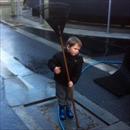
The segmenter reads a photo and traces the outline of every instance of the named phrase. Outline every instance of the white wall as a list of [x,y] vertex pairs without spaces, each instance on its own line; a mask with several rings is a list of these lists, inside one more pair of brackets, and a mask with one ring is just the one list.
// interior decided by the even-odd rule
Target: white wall
[[[15,15],[21,15],[22,12],[23,0],[20,0],[20,2],[21,3],[17,3],[19,0],[0,0],[0,18],[3,19],[8,19],[10,16]],[[13,3],[10,2],[14,1],[13,2]],[[16,3],[14,3],[15,1]]]

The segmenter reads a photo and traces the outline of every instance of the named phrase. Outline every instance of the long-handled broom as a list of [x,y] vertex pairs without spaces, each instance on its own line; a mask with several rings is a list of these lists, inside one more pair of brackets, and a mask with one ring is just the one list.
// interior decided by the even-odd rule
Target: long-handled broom
[[[64,47],[63,36],[62,38],[63,34],[64,27],[69,15],[70,7],[68,4],[62,3],[50,3],[46,5],[45,4],[42,12],[42,15],[44,18],[53,29],[57,35],[59,39],[61,46],[61,47],[63,54],[64,62],[67,75],[68,82],[70,81],[70,77],[68,69],[67,61],[66,56],[64,51]],[[78,118],[76,110],[75,101],[74,103],[74,98],[72,98],[72,104],[75,118],[76,122],[77,130],[84,130],[84,129],[80,127]],[[72,91],[72,88],[70,87],[68,87],[67,91],[70,92]]]

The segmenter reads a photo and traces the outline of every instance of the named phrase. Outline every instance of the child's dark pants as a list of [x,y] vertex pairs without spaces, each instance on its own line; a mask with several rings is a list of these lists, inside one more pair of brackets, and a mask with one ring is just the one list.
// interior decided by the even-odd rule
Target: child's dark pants
[[71,104],[73,96],[73,89],[74,87],[71,88],[71,91],[68,92],[67,87],[69,86],[65,86],[60,84],[56,82],[56,97],[57,95],[59,105],[67,106],[65,105],[70,106],[71,106]]

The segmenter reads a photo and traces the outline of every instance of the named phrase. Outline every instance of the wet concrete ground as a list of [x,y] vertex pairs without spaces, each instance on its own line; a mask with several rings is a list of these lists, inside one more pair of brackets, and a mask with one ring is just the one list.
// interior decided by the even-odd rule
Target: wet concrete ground
[[[10,28],[5,25],[2,25],[3,31],[2,37],[2,41],[3,41],[1,45],[2,49],[3,49],[10,54],[15,57],[22,63],[27,66],[29,66],[29,64],[33,65],[43,61],[43,66],[42,66],[44,75],[46,72],[46,76],[50,76],[52,79],[52,74],[47,70],[47,66],[46,65],[48,58],[52,56],[57,50],[51,48],[45,45],[40,43],[35,40],[32,40],[29,38],[16,32],[15,31],[14,29]],[[76,90],[78,90],[81,94],[90,99],[97,104],[102,107],[109,111],[128,124],[129,124],[129,117],[130,119],[128,112],[129,114],[129,101],[130,97],[129,95],[121,98],[116,97],[107,91],[105,90],[93,83],[93,79],[101,76],[108,75],[108,73],[101,71],[94,67],[92,67],[92,68],[84,72],[79,82],[77,85]],[[91,73],[95,73],[95,76],[90,76]],[[8,35],[8,37],[4,37]],[[44,55],[43,53],[44,51]]]
[[12,109],[13,108],[9,107],[5,94],[5,88],[3,82],[4,84],[4,77],[3,79],[0,75],[0,129],[3,130],[13,130],[11,129],[16,130],[28,130],[28,129],[24,123],[18,118],[16,114]]
[[[79,122],[81,128],[83,128],[87,130],[95,128],[104,127],[108,126],[107,125],[101,121],[101,120],[97,118],[88,111],[81,107],[80,105],[76,104],[77,113]],[[60,130],[61,129],[58,121],[59,120],[58,117],[57,113],[58,111],[58,107],[57,107],[58,105],[56,100],[51,100],[53,101],[42,103],[37,105],[39,110],[40,110],[42,114],[46,119],[46,120],[50,121],[52,125],[56,130]],[[66,121],[62,121],[63,124],[66,130],[76,130],[76,124],[75,119],[73,120],[67,119]]]
[[[50,97],[54,96],[54,81],[52,81],[41,75],[38,75],[34,73],[27,73],[27,67],[22,70],[22,75],[18,68],[22,68],[22,64],[12,66],[9,64],[14,64],[14,60],[8,55],[6,55],[8,59],[8,64],[3,58],[2,61],[2,66],[4,70],[4,72],[2,72],[2,76],[5,78],[4,83],[3,81],[4,85],[2,88],[6,91],[0,91],[5,95],[8,105],[10,106],[3,106],[6,107],[10,108],[6,111],[8,116],[12,118],[8,122],[8,126],[11,121],[15,122],[15,118],[20,118],[25,125],[26,125],[28,129],[33,130],[37,129],[38,130],[51,130],[60,129],[58,120],[57,115],[57,102],[55,97],[47,99],[48,95]],[[103,127],[107,126],[109,124],[113,124],[120,120],[108,113],[102,110],[95,105],[93,107],[92,103],[88,100],[83,103],[84,98],[80,97],[78,93],[75,93],[76,97],[76,101],[79,100],[76,104],[78,104],[76,106],[81,127],[84,127],[88,129]],[[65,121],[65,126],[68,126],[70,129],[70,124],[71,122],[71,126],[75,129],[75,120],[70,121],[71,120],[69,120]],[[13,125],[8,128],[10,129],[16,129],[17,126],[18,128],[17,122],[13,127]],[[9,110],[13,110],[14,114],[18,116],[14,117],[14,115],[9,112]],[[3,130],[5,130],[5,123],[3,123],[3,127],[2,125]],[[22,129],[25,126],[21,124]],[[1,113],[4,114],[3,110],[1,110]],[[4,68],[5,63],[7,68]],[[86,105],[84,104],[87,104],[87,108],[85,107]],[[98,111],[100,113],[94,113]],[[5,102],[3,99],[2,97],[2,101]],[[68,122],[69,122],[69,127],[68,125],[67,121]],[[2,52],[2,57],[3,55],[3,50]],[[16,70],[12,68],[14,68],[15,66]],[[89,108],[93,108],[93,110],[91,109]],[[107,117],[104,116],[106,115]]]
[[[99,57],[103,56],[106,50],[104,49],[108,49],[107,55],[115,55],[119,54],[124,53],[126,48],[129,46],[130,46],[130,41],[128,40],[114,39],[110,39],[108,40],[110,41],[106,41],[109,39],[104,38],[91,37],[87,36],[77,35],[82,41],[83,43],[83,47],[81,51],[84,54],[86,54],[92,57]],[[53,31],[49,31],[35,28],[29,27],[23,27],[25,26],[21,27],[21,29],[25,30],[31,33],[36,34],[36,35],[51,41],[59,44],[58,38],[57,37]],[[64,33],[64,43],[68,38],[68,37],[72,36],[72,35]],[[106,45],[107,43],[108,45],[108,46]],[[107,47],[109,48],[106,48]]]

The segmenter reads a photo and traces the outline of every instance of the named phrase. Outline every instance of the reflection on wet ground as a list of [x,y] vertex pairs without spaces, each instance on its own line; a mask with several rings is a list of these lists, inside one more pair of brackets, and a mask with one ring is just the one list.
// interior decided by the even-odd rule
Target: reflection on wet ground
[[[12,56],[17,58],[16,59],[18,60],[25,65],[26,65],[34,70],[41,72],[42,70],[42,73],[48,75],[52,78],[52,73],[50,73],[47,67],[47,62],[48,58],[54,54],[57,50],[45,45],[38,41],[30,38],[17,32],[13,29],[8,27],[8,26],[3,25],[2,28],[2,40],[1,47]],[[93,82],[93,79],[100,77],[102,77],[108,75],[108,73],[100,70],[94,67],[91,67],[91,68],[84,72],[81,77],[79,82],[76,87],[76,90],[89,99],[118,117],[118,118],[127,123],[130,124],[130,118],[129,113],[130,105],[129,107],[130,96],[125,96],[121,98],[118,98],[104,89],[97,85]],[[100,45],[104,45],[105,42],[103,38],[87,37],[85,37],[79,36],[83,42],[84,46],[82,49],[83,53],[88,55],[98,60],[103,59],[104,52],[104,48]],[[126,48],[129,46],[130,41],[126,40],[117,40],[111,39],[111,49],[109,49],[109,53],[105,57],[105,59],[120,60],[122,60],[122,58]],[[46,39],[51,40],[55,42],[57,42],[54,32],[45,31],[37,29],[27,27],[23,27],[21,28],[25,30],[42,37],[44,36]],[[67,39],[69,35],[65,34],[63,39]],[[47,34],[52,34],[50,35]]]

